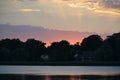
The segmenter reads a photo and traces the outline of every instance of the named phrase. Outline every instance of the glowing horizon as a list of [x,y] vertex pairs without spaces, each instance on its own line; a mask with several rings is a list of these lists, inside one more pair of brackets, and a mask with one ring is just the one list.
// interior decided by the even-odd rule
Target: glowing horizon
[[[83,32],[73,31],[69,31],[55,30],[47,29],[43,27],[39,27],[27,25],[18,25],[4,24],[0,24],[0,39],[4,39],[8,38],[12,39],[16,38],[15,39],[17,38],[24,42],[28,39],[34,38],[36,40],[42,41],[47,44],[45,45],[48,46],[52,43],[55,42],[60,42],[61,40],[65,40],[69,42],[72,45],[78,42],[81,43],[84,38],[94,34],[96,34],[98,33]],[[105,39],[108,34],[98,34],[99,35],[104,39]]]

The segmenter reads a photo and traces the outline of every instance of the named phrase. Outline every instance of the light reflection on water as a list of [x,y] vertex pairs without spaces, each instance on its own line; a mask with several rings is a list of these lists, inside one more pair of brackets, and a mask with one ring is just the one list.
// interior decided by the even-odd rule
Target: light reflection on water
[[47,76],[48,75],[38,75],[40,76],[34,75],[27,75],[23,74],[25,75],[21,74],[23,75],[18,74],[20,75],[17,75],[13,74],[15,75],[11,74],[13,75],[9,74],[0,74],[0,80],[120,80],[120,75],[108,75],[104,76],[98,75],[58,75],[60,76],[56,75],[58,76],[53,75],[55,76],[51,75]]
[[0,80],[120,80],[120,66],[7,66],[1,65],[0,68]]
[[115,74],[119,74],[120,72],[120,66],[7,66],[1,65],[0,68],[0,74],[28,74],[43,75],[86,75],[91,74],[89,75],[93,74],[98,75],[96,74],[101,75],[106,75]]

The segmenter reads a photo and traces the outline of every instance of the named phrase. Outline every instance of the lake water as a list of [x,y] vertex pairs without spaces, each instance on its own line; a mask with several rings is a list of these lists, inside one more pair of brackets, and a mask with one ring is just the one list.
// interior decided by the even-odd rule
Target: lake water
[[92,74],[98,74],[102,75],[115,74],[120,74],[120,66],[7,66],[1,65],[0,68],[0,74],[29,74],[44,75],[77,75]]
[[[112,75],[110,76],[114,75],[120,75],[120,66],[9,66],[1,65],[0,68],[0,76],[1,74],[3,78],[4,78],[3,75],[7,75],[8,77],[8,73],[10,75],[31,75],[38,76],[40,77],[41,76],[46,78],[42,79],[38,79],[41,80],[50,80],[52,79],[48,79],[48,76],[52,76],[53,79],[52,80],[83,80],[78,76],[83,75],[98,75],[103,76],[110,75],[108,76]],[[73,76],[77,78],[78,79],[70,79],[70,78],[68,79],[67,76]],[[120,77],[118,76],[118,79],[109,79],[112,80],[120,80]],[[37,79],[28,79],[31,80],[39,80]],[[90,79],[83,79],[86,80],[92,80]],[[10,80],[16,80],[14,79],[9,79]],[[9,80],[7,79],[3,79],[4,80]],[[95,80],[97,80],[96,78]],[[107,80],[106,78],[105,80]]]

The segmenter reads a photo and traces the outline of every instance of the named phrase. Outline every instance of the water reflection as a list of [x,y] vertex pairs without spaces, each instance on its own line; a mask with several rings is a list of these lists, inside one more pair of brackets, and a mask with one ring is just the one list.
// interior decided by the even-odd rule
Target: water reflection
[[120,66],[7,66],[1,65],[0,68],[0,80],[120,80]]
[[120,66],[10,66],[0,65],[0,74],[30,74],[45,75],[86,75],[90,74],[91,75],[102,75],[100,74],[104,75],[119,74],[120,74]]
[[118,75],[103,75],[105,76],[101,75],[55,75],[57,76],[53,75],[27,75],[23,74],[25,75],[21,74],[22,75],[18,74],[19,75],[11,74],[0,74],[0,80],[120,80],[120,74]]

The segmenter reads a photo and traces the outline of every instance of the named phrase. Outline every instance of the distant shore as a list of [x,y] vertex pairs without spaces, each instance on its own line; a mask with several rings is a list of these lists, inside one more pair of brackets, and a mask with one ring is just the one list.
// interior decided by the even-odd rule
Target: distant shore
[[72,78],[73,79],[77,79],[75,78],[82,80],[86,79],[84,80],[88,79],[86,80],[104,80],[102,79],[107,80],[114,80],[112,79],[117,80],[119,80],[120,79],[120,75],[109,75],[105,76],[101,75],[103,76],[99,75],[72,75],[58,76],[49,75],[51,76],[40,75],[42,76],[36,75],[22,75],[18,74],[20,75],[12,74],[0,74],[0,78],[3,80],[4,80],[8,79],[6,80],[10,79],[19,80],[23,80],[24,77],[24,80],[30,80],[28,79],[32,80],[31,79],[35,80],[33,79],[37,80],[35,79],[40,80],[48,80],[48,76],[49,78],[49,80],[53,79],[57,79],[64,80],[64,79],[67,80],[65,79],[70,80]]
[[38,65],[43,66],[41,65],[48,66],[120,66],[120,62],[0,62],[0,65],[29,65],[27,66],[31,65],[35,65],[38,66],[36,65],[40,66]]

